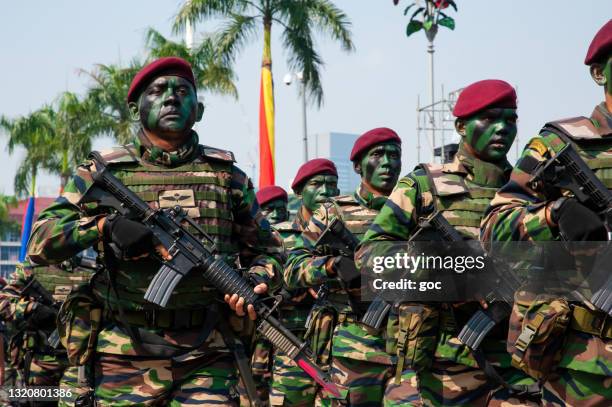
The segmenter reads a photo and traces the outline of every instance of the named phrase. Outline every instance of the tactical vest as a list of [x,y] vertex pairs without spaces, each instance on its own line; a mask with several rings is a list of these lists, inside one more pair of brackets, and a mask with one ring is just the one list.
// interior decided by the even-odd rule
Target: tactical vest
[[41,285],[45,289],[51,294],[56,301],[63,302],[71,291],[86,283],[90,279],[93,274],[93,270],[77,267],[71,270],[67,270],[57,266],[34,266],[32,269],[32,275]]
[[[213,240],[218,254],[225,257],[229,264],[236,264],[238,246],[233,236],[233,216],[231,204],[231,185],[234,158],[231,152],[200,146],[200,154],[194,161],[174,167],[166,167],[148,163],[136,158],[136,152],[132,144],[102,153],[108,162],[108,166],[122,183],[155,209],[181,206]],[[149,258],[141,260],[126,262],[119,261],[118,269],[112,276],[115,290],[108,290],[107,272],[93,283],[95,293],[105,299],[111,307],[119,301],[126,310],[141,310],[151,306],[143,300],[144,293],[161,264],[154,259]],[[201,309],[214,300],[215,290],[197,273],[193,273],[187,278],[183,279],[175,289],[166,309]],[[193,233],[198,235],[196,231],[190,228]]]
[[344,223],[351,232],[360,240],[366,232],[376,216],[377,216],[380,211],[365,207],[359,204],[352,195],[342,195],[334,198],[334,202],[340,210],[341,217]]
[[489,204],[495,195],[498,188],[479,185],[469,181],[462,174],[442,172],[446,166],[437,164],[422,164],[418,167],[426,171],[427,177],[416,177],[423,197],[429,192],[431,196],[435,210],[439,210],[444,218],[462,234],[469,239],[479,239],[480,229],[480,223]]
[[[547,123],[542,132],[552,132],[561,138],[564,143],[570,142],[583,159],[607,188],[612,190],[612,139],[601,132],[598,128],[594,126],[591,120],[585,117],[578,117]],[[547,143],[554,152],[559,152],[565,144],[557,142]],[[538,139],[534,139],[530,144],[530,147],[539,150],[547,147],[538,145]]]

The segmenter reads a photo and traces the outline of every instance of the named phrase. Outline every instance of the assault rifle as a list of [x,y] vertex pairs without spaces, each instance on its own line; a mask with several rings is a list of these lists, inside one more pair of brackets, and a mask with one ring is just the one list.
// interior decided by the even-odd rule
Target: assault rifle
[[[139,221],[151,230],[153,234],[172,256],[170,260],[160,259],[162,266],[153,278],[144,296],[145,300],[149,301],[162,307],[166,305],[174,289],[183,277],[193,272],[201,273],[210,284],[223,294],[236,294],[245,299],[245,305],[253,305],[258,317],[257,330],[278,349],[292,359],[301,368],[326,390],[336,396],[340,395],[339,390],[328,375],[319,368],[312,360],[312,352],[306,343],[299,339],[271,315],[278,304],[278,300],[268,295],[259,295],[254,292],[253,284],[221,259],[215,257],[214,242],[180,206],[162,209],[153,209],[133,192],[120,182],[109,170],[105,161],[99,152],[92,152],[89,157],[95,164],[96,169],[92,169],[93,182],[79,203],[95,202],[102,207],[112,208],[122,215],[129,215],[131,219]],[[189,231],[187,225],[193,227],[209,244],[204,243]],[[273,306],[267,306],[268,302],[273,302]]]
[[[341,287],[347,294],[350,307],[355,313],[359,309],[357,305],[353,300],[348,290],[347,279],[355,280],[359,277],[359,273],[354,264],[354,253],[360,241],[357,238],[346,226],[340,218],[335,217],[319,237],[315,243],[315,248],[325,248],[330,250],[335,255],[343,256],[344,259],[335,265],[339,267],[337,279]],[[326,284],[322,284],[316,296],[322,300],[328,295],[329,289]]]
[[[28,279],[21,293],[21,297],[30,297],[34,299],[36,303],[49,307],[54,310],[56,315],[60,308],[61,302],[55,300],[50,292],[40,284],[32,274]],[[59,346],[60,340],[58,330],[54,329],[47,337],[47,341],[50,346],[55,349]],[[36,312],[35,308],[33,312]]]
[[[571,191],[577,200],[600,215],[608,231],[608,241],[612,240],[612,195],[606,186],[600,181],[568,141],[565,146],[553,157],[538,166],[529,183],[531,188],[535,190],[543,190],[545,196],[550,199],[555,199],[559,197],[559,188]],[[590,302],[597,308],[609,315],[612,316],[612,276],[607,281],[592,297]],[[559,130],[554,126],[551,130],[559,134]]]
[[[419,240],[420,236],[423,231],[433,229],[441,236],[444,241],[463,241],[462,237],[453,226],[449,224],[447,220],[443,217],[439,211],[435,211],[431,216],[419,221],[419,228],[415,234],[411,236],[410,241],[414,241]],[[391,302],[385,300],[377,296],[368,308],[361,321],[362,323],[375,329],[379,329],[392,306]]]

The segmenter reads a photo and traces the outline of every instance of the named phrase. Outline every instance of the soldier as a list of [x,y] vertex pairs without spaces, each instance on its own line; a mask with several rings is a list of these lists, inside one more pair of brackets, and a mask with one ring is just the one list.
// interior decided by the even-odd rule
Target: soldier
[[[242,331],[246,321],[227,310],[219,293],[198,273],[191,273],[178,284],[166,307],[161,309],[143,300],[143,293],[161,264],[154,253],[168,260],[168,252],[154,240],[151,230],[141,224],[91,203],[82,204],[80,200],[92,184],[93,163],[89,162],[79,167],[60,198],[42,212],[34,226],[28,249],[29,258],[38,263],[56,263],[92,245],[105,259],[105,271],[96,274],[85,289],[69,297],[59,326],[63,344],[67,347],[71,362],[86,366],[90,382],[96,386],[93,396],[97,405],[207,404],[234,405],[237,376],[228,347],[232,332]],[[248,276],[257,283],[255,293],[263,293],[278,271],[282,257],[282,245],[279,237],[260,214],[251,182],[235,164],[232,152],[200,145],[197,133],[191,127],[202,118],[203,105],[197,101],[196,82],[190,65],[182,59],[171,57],[155,60],[135,75],[128,92],[127,101],[132,118],[141,124],[134,143],[101,152],[111,172],[153,208],[181,206],[214,241],[217,253],[231,265],[248,268]],[[245,316],[244,299],[236,297],[238,316]],[[247,309],[250,318],[255,319],[255,309],[251,305]]]
[[[384,341],[372,335],[358,323],[360,313],[358,297],[359,289],[352,286],[356,276],[344,273],[344,265],[354,268],[351,252],[348,258],[332,251],[328,254],[325,248],[316,248],[315,243],[327,226],[336,219],[340,220],[357,239],[361,238],[396,184],[401,168],[401,140],[395,132],[388,128],[376,128],[365,133],[356,140],[350,156],[355,172],[361,176],[361,183],[353,194],[339,196],[317,209],[289,256],[285,269],[284,279],[289,287],[313,287],[323,284],[325,291],[319,290],[321,296],[309,319],[308,333],[313,350],[318,353],[321,363],[331,363],[332,377],[343,391],[344,400],[339,402],[357,406],[379,404],[382,397],[382,385],[392,360],[384,351]],[[331,400],[320,399],[323,404]]]
[[[262,337],[258,337],[255,341],[252,354],[251,365],[254,378],[256,382],[259,397],[267,406],[269,398],[269,388],[272,371],[272,360],[271,356],[272,346],[270,342]],[[286,191],[281,187],[275,185],[262,188],[256,192],[256,197],[260,207],[261,214],[274,226],[279,223],[287,221],[289,214],[287,207],[288,201],[288,196]]]
[[[69,365],[66,352],[58,343],[54,343],[53,336],[57,334],[55,322],[59,306],[71,291],[86,283],[96,269],[82,266],[79,256],[55,266],[40,266],[25,262],[18,264],[15,272],[11,274],[9,282],[0,292],[0,315],[11,327],[12,333],[9,349],[11,366],[19,372],[23,384],[27,386],[57,386]],[[71,385],[74,394],[78,390],[76,380]],[[72,377],[77,378],[73,371]],[[38,403],[44,405],[50,403]]]
[[[438,211],[466,239],[478,239],[479,225],[485,209],[497,190],[507,181],[511,168],[506,156],[517,134],[516,91],[506,82],[498,80],[483,80],[470,85],[462,91],[452,113],[456,116],[455,127],[462,140],[453,162],[446,164],[421,164],[407,176],[402,178],[366,234],[362,242],[385,240],[407,241],[420,230],[419,222]],[[487,377],[478,366],[474,357],[456,338],[461,321],[465,322],[474,310],[474,303],[448,305],[403,303],[396,305],[397,318],[389,318],[387,333],[394,333],[395,338],[390,336],[388,349],[397,360],[393,375],[386,387],[384,405],[465,405],[484,406],[490,397]],[[501,373],[514,384],[521,378],[508,370],[507,356],[503,357],[505,351],[504,336],[499,335],[496,340],[489,338],[484,343],[488,359],[493,359],[505,369]],[[356,256],[357,262],[364,257],[370,246],[362,246]],[[407,324],[410,318],[424,316],[421,324]],[[397,326],[410,326],[405,333]]]
[[289,217],[288,207],[287,209],[288,201],[288,196],[286,191],[282,188],[278,186],[269,186],[261,189],[256,193],[256,197],[259,204],[262,215],[267,218],[272,225],[287,221]]
[[[300,167],[292,184],[292,188],[295,194],[301,198],[302,204],[298,210],[296,218],[292,221],[286,221],[273,225],[283,238],[286,254],[291,252],[306,223],[321,203],[326,201],[330,198],[338,195],[337,180],[337,171],[334,163],[326,159],[312,159]],[[317,389],[316,383],[283,354],[274,353],[270,397],[270,406],[313,406]],[[299,337],[304,337],[306,321],[313,305],[314,291],[302,288],[289,290],[285,287],[282,294],[285,299],[279,309],[282,323]]]
[[[569,191],[541,183],[530,183],[531,177],[538,166],[553,157],[568,144],[572,146],[600,180],[609,188],[612,183],[612,141],[608,140],[612,135],[612,20],[608,20],[591,41],[584,63],[589,66],[592,78],[604,91],[604,102],[596,106],[590,117],[579,117],[548,123],[541,132],[528,143],[508,182],[496,195],[482,224],[482,238],[484,242],[503,241],[549,241],[554,240],[583,241],[606,240],[606,230],[602,221],[594,211],[581,203]],[[560,361],[544,370],[533,365],[526,355],[536,350],[545,341],[564,336],[561,331],[552,338],[543,335],[538,345],[527,341],[521,344],[516,338],[509,338],[508,345],[513,354],[513,362],[544,382],[542,396],[545,405],[608,406],[612,403],[612,389],[610,385],[612,366],[612,332],[609,315],[571,299],[568,306],[563,307],[570,324],[565,329],[565,343],[557,352],[550,350],[548,355]],[[525,337],[522,326],[529,327],[528,321],[519,321],[525,314],[519,309],[511,315],[510,329],[521,338]],[[556,310],[550,303],[561,303],[552,297],[541,310]],[[535,335],[542,335],[536,330]]]

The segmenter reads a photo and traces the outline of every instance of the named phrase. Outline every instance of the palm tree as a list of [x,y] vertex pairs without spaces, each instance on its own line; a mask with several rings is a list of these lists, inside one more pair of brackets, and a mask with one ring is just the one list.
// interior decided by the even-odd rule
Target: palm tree
[[68,179],[72,174],[72,169],[86,158],[91,149],[92,140],[96,132],[95,121],[91,118],[94,114],[94,107],[89,100],[81,101],[73,92],[63,92],[57,100],[57,111],[50,107],[42,108],[46,121],[46,130],[50,133],[53,143],[54,156],[47,169],[51,172],[60,175],[62,188],[64,187]]
[[85,102],[92,109],[91,124],[92,131],[100,135],[107,135],[115,138],[119,143],[123,144],[131,142],[135,133],[136,125],[131,119],[131,115],[126,102],[129,86],[134,76],[143,66],[135,59],[126,69],[116,65],[109,65],[99,64],[91,71],[79,71],[91,79],[94,84],[89,88]]
[[36,189],[36,181],[39,171],[52,165],[53,155],[53,140],[50,134],[47,130],[47,119],[44,109],[40,109],[29,114],[15,119],[10,119],[4,116],[0,117],[0,128],[4,129],[8,136],[8,141],[7,146],[9,154],[12,154],[17,146],[21,146],[25,149],[26,153],[19,166],[16,174],[14,183],[15,193],[18,196],[34,196]]
[[198,84],[198,91],[208,91],[223,94],[227,94],[237,98],[238,94],[234,83],[235,75],[229,63],[220,56],[213,38],[207,37],[200,43],[192,49],[187,46],[185,42],[174,42],[169,40],[153,28],[149,28],[146,34],[146,42],[149,53],[152,58],[156,58],[172,56],[180,57],[188,61],[191,65]]
[[5,239],[6,232],[13,231],[19,231],[19,223],[12,221],[9,217],[9,212],[11,207],[17,207],[18,203],[17,199],[13,196],[11,196],[0,194],[0,238]]
[[271,48],[271,32],[273,24],[281,26],[281,37],[284,47],[288,53],[288,64],[292,70],[301,71],[310,97],[319,107],[324,99],[320,76],[322,61],[314,46],[313,32],[318,31],[326,34],[340,43],[344,50],[349,51],[354,49],[349,28],[351,24],[346,15],[329,0],[188,0],[180,9],[175,19],[174,28],[175,32],[183,30],[187,23],[195,24],[199,20],[214,18],[224,18],[224,25],[219,35],[219,51],[229,61],[234,61],[242,47],[257,37],[259,23],[263,29],[263,52],[262,67],[270,69],[272,63]]

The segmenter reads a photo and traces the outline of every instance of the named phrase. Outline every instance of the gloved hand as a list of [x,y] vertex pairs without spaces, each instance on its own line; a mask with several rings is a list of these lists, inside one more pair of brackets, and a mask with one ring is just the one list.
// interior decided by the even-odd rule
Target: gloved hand
[[106,218],[103,228],[103,233],[104,239],[111,243],[111,247],[119,253],[114,253],[122,258],[136,258],[154,252],[157,240],[150,229],[138,222],[129,219],[120,215],[112,215]]
[[551,207],[551,218],[558,226],[560,235],[567,241],[603,241],[607,240],[607,231],[603,222],[597,214],[574,198],[568,198],[562,197]]
[[360,278],[360,273],[355,264],[354,259],[349,257],[340,255],[333,258],[331,266],[333,273],[337,275],[341,280],[347,283],[353,283]]
[[43,329],[55,327],[56,323],[57,310],[52,307],[39,303],[35,303],[35,306],[32,308],[30,318],[29,316],[28,323],[33,327]]

